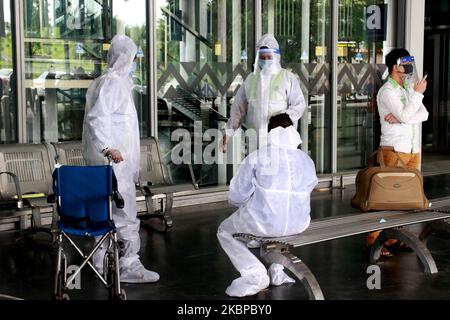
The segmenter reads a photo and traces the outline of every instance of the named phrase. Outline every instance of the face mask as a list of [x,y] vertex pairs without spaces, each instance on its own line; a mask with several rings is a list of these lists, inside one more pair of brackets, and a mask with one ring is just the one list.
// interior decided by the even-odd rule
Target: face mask
[[261,70],[265,68],[270,68],[273,64],[274,61],[272,60],[259,60],[258,63]]
[[408,75],[412,74],[414,70],[413,65],[409,64],[405,64],[407,65],[403,65],[404,71],[404,73]]

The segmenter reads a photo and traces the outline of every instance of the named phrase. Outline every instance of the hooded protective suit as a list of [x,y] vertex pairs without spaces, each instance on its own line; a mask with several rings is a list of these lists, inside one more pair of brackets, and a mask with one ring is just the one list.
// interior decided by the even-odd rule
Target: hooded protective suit
[[[261,146],[266,145],[267,133],[267,127],[269,119],[273,116],[284,112],[288,114],[293,122],[295,128],[305,109],[306,105],[300,86],[299,78],[288,70],[282,68],[280,62],[279,44],[271,34],[265,34],[258,42],[256,48],[257,52],[254,66],[254,70],[246,79],[243,84],[239,89],[235,97],[230,112],[230,118],[226,126],[225,132],[228,137],[233,136],[235,132],[240,126],[244,122],[248,128],[256,129]],[[267,47],[272,53],[273,58],[270,64],[266,64],[262,67],[260,56],[261,47]]]
[[226,291],[227,295],[240,297],[255,294],[266,287],[271,283],[277,285],[292,280],[285,275],[280,265],[272,265],[269,269],[269,277],[265,267],[249,250],[246,244],[231,237],[235,233],[248,233],[260,236],[282,236],[295,234],[303,232],[310,224],[310,193],[318,183],[314,164],[310,157],[305,153],[297,148],[301,141],[300,136],[294,127],[290,126],[286,128],[278,127],[270,131],[268,135],[268,145],[250,154],[240,166],[236,175],[230,183],[229,202],[240,208],[222,223],[219,227],[217,236],[221,245],[233,264],[240,273],[241,277],[233,281]]
[[[120,260],[121,282],[153,282],[159,280],[159,274],[146,270],[139,260],[138,252],[140,248],[139,226],[140,222],[137,218],[135,183],[138,179],[140,160],[140,142],[137,113],[132,97],[132,80],[130,76],[131,67],[137,51],[137,47],[131,39],[122,35],[117,35],[112,40],[107,58],[108,62],[108,71],[93,82],[87,91],[82,143],[83,147],[83,157],[89,165],[95,165],[104,164],[105,158],[102,151],[106,149],[115,149],[121,151],[124,161],[112,166],[117,179],[119,191],[124,199],[125,205],[123,209],[118,209],[113,204],[113,217],[117,230],[118,238],[124,245],[123,255]],[[102,248],[93,258],[94,264],[99,271],[103,271],[103,258],[106,248]]]

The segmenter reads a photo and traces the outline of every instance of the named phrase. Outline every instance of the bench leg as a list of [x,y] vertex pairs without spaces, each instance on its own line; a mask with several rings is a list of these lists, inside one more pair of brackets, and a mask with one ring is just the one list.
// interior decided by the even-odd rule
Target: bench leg
[[370,262],[375,264],[379,260],[384,242],[388,239],[396,239],[403,242],[412,249],[419,258],[423,264],[425,273],[433,274],[438,272],[436,264],[430,252],[424,243],[416,236],[412,233],[408,231],[400,229],[395,228],[393,229],[387,229],[382,231],[372,247],[370,257]]
[[37,229],[41,228],[42,224],[41,223],[40,208],[36,207],[33,207],[32,210],[32,227],[33,229]]
[[321,289],[314,275],[304,263],[297,257],[291,253],[289,251],[287,247],[279,245],[270,245],[268,246],[263,244],[261,247],[261,257],[264,262],[268,264],[276,263],[282,265],[293,273],[301,282],[304,286],[308,293],[310,300],[325,300]]
[[[145,198],[147,212],[148,213],[137,216],[141,220],[146,221],[150,219],[156,218],[160,220],[164,223],[164,230],[161,230],[151,225],[146,225],[149,227],[155,230],[156,231],[162,232],[166,232],[168,228],[172,226],[172,220],[166,213],[168,207],[166,203],[166,210],[164,210],[163,199],[161,199],[160,203],[161,207],[159,211],[154,211],[153,206],[153,200],[152,195],[146,195]],[[171,212],[172,204],[172,200],[170,203],[170,208],[169,213]]]
[[[40,208],[38,207],[32,207],[32,212],[31,227],[30,232],[36,234],[34,233],[41,232],[47,233],[51,235],[52,235],[52,230],[50,226],[50,228],[44,227],[42,226]],[[53,225],[53,220],[52,223]]]
[[173,226],[172,214],[173,200],[173,193],[169,193],[167,194],[166,195],[166,207],[164,211],[164,215],[166,226],[169,228]]

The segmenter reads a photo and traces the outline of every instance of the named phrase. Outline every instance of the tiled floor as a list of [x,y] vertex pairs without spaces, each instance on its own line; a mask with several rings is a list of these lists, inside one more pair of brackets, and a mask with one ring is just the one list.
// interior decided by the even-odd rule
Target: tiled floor
[[[217,227],[233,210],[224,203],[198,207],[184,208],[175,212],[174,226],[168,233],[164,234],[141,228],[141,254],[144,264],[159,272],[162,279],[157,284],[124,285],[129,299],[228,299],[224,292],[228,284],[238,275],[220,247],[216,238]],[[450,235],[443,233],[433,233],[429,240],[429,247],[435,259],[440,272],[435,275],[423,274],[420,262],[413,253],[406,252],[388,259],[381,264],[381,290],[368,290],[366,286],[368,258],[364,235],[351,237],[312,245],[297,249],[293,252],[302,259],[314,273],[323,290],[326,299],[450,299]],[[52,260],[49,247],[41,244],[34,244],[24,240],[16,241],[14,233],[9,232],[0,234],[0,293],[28,299],[50,299],[52,290]],[[314,193],[312,203],[312,217],[317,218],[344,214],[354,212],[350,207],[349,201],[354,192],[353,186],[341,191]],[[72,299],[107,299],[107,293],[99,281],[95,281],[90,272],[86,270],[82,277],[82,290],[75,290],[70,293]],[[307,299],[306,291],[298,284],[271,287],[250,299]],[[425,178],[425,186],[427,194],[431,199],[450,195],[450,175],[436,175]]]

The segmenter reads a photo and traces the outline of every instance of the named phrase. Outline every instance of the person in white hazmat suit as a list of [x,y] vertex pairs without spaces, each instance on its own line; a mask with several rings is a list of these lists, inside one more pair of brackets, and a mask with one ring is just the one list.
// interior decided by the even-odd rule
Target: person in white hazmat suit
[[[125,205],[123,209],[118,209],[113,203],[113,217],[117,230],[118,238],[123,244],[123,254],[120,259],[120,274],[122,282],[139,283],[147,283],[159,281],[159,275],[155,272],[145,269],[139,259],[140,240],[139,233],[140,222],[137,217],[135,182],[138,178],[140,162],[140,140],[137,113],[132,97],[132,84],[131,74],[136,53],[138,48],[129,37],[122,35],[116,35],[112,40],[107,56],[108,68],[107,72],[93,82],[88,89],[86,96],[86,106],[83,126],[82,147],[83,156],[88,165],[99,165],[104,164],[105,156],[110,156],[114,162],[113,168],[118,184],[118,188],[124,200]],[[106,249],[106,245],[93,256],[93,264],[99,272],[103,273],[103,262]]]
[[[256,134],[258,139],[258,146],[262,146],[266,144],[267,136],[267,127],[269,119],[273,116],[282,113],[287,113],[293,122],[296,129],[297,127],[297,122],[303,115],[306,105],[304,97],[300,87],[299,78],[291,72],[281,67],[279,44],[272,34],[264,34],[257,43],[256,48],[256,60],[254,66],[254,71],[247,77],[234,98],[234,101],[230,111],[230,117],[226,125],[225,131],[225,135],[220,145],[220,149],[225,152],[226,146],[230,139],[243,122],[247,128],[256,130]],[[256,148],[251,146],[251,151]]]
[[246,233],[266,237],[291,235],[300,233],[307,229],[310,223],[310,194],[318,182],[313,161],[307,154],[297,148],[301,143],[301,138],[287,114],[281,114],[271,118],[269,123],[268,144],[246,157],[231,182],[229,192],[229,203],[240,208],[228,218],[222,222],[218,229],[217,237],[222,247],[241,276],[233,281],[226,291],[227,295],[237,297],[253,295],[266,288],[271,284],[276,285],[295,281],[284,273],[282,265],[272,264],[267,271],[265,267],[252,253],[244,242],[233,238],[234,233]]

